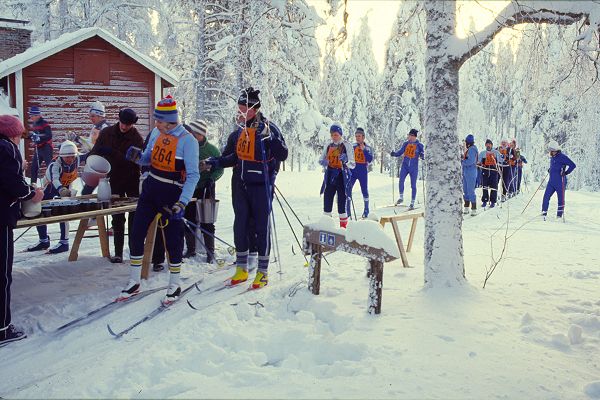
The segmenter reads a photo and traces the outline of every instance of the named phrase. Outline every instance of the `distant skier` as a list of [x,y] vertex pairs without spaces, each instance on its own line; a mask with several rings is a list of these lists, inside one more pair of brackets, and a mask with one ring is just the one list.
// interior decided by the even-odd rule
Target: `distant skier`
[[34,150],[30,173],[31,179],[31,183],[37,183],[40,166],[43,161],[48,168],[53,157],[52,137],[53,137],[51,126],[49,124],[44,118],[42,114],[42,110],[39,107],[33,106],[29,108],[28,113],[32,122],[30,135],[28,136],[34,144]]
[[331,142],[325,145],[322,155],[319,160],[320,165],[326,168],[323,183],[320,194],[324,194],[324,215],[332,216],[333,202],[336,193],[340,227],[346,228],[348,223],[347,200],[351,176],[351,172],[355,167],[354,153],[352,145],[343,139],[343,131],[340,124],[334,123],[330,128]]
[[499,177],[499,163],[503,160],[503,156],[495,149],[493,149],[493,142],[488,138],[485,143],[486,150],[479,153],[479,160],[483,193],[481,198],[482,202],[482,206],[484,209],[489,201],[490,204],[490,208],[494,208],[497,201],[497,197]]
[[567,176],[576,168],[576,164],[567,156],[563,154],[560,147],[556,141],[552,140],[548,144],[547,148],[550,154],[549,180],[544,195],[542,205],[542,216],[546,219],[550,199],[555,192],[557,193],[558,201],[557,214],[557,218],[561,218],[563,216],[565,204],[565,191],[567,183]]
[[350,185],[350,194],[352,194],[352,190],[356,181],[359,181],[364,203],[364,210],[362,218],[366,218],[369,213],[369,203],[368,180],[368,167],[373,159],[373,149],[365,143],[365,134],[364,129],[360,127],[356,129],[355,135],[356,143],[353,145],[354,149],[354,157],[356,165],[352,173]]
[[463,185],[464,209],[463,214],[469,214],[469,204],[471,207],[471,215],[475,216],[477,212],[476,201],[475,188],[477,177],[478,150],[474,143],[474,135],[468,134],[465,140],[465,150],[462,159]]
[[510,166],[510,162],[514,156],[513,150],[511,148],[507,139],[502,139],[501,144],[498,150],[503,157],[500,167],[501,177],[500,175],[502,192],[501,201],[505,202],[509,193],[510,184],[512,179],[512,171]]
[[398,151],[389,152],[392,157],[403,157],[399,180],[399,199],[397,200],[396,205],[402,204],[404,200],[404,182],[407,175],[410,175],[411,185],[411,202],[408,208],[414,208],[417,192],[417,182],[419,159],[424,160],[424,147],[422,143],[420,143],[417,137],[419,131],[413,128],[409,132],[407,139]]

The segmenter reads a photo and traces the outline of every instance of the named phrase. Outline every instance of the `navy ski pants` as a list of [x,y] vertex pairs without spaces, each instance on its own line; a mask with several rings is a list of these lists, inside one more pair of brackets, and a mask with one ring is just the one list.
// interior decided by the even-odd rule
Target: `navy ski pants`
[[235,214],[234,221],[234,242],[237,253],[244,253],[249,251],[251,242],[250,238],[252,229],[254,227],[257,249],[259,257],[269,257],[271,248],[270,238],[269,215],[272,202],[273,191],[266,188],[264,184],[247,184],[238,179],[231,181],[236,186],[231,188],[234,195],[232,199]]
[[497,203],[497,198],[499,176],[497,171],[491,168],[495,167],[483,167],[481,171],[483,193],[481,198],[482,202],[486,202]]
[[[48,200],[52,199],[56,196],[59,196],[58,190],[54,188],[51,182],[44,190],[44,195],[43,200]],[[61,235],[60,240],[64,243],[68,243],[68,234],[69,224],[60,222],[60,233]],[[36,227],[40,241],[44,240],[48,238],[47,229],[47,225],[40,225]]]
[[10,307],[11,295],[10,288],[12,281],[12,268],[14,252],[13,235],[13,228],[6,225],[0,225],[0,329],[5,328],[11,323],[11,314]]
[[340,170],[336,177],[331,180],[327,175],[326,178],[327,180],[324,191],[324,213],[331,213],[333,208],[333,201],[336,194],[337,194],[337,199],[338,213],[342,214],[346,213],[346,205],[347,201],[346,190],[344,182],[343,172]]

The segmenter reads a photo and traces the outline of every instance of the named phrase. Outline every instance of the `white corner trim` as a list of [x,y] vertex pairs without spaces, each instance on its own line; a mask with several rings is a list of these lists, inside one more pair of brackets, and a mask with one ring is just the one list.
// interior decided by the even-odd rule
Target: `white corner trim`
[[[26,114],[24,110],[24,91],[23,80],[22,69],[20,69],[15,72],[15,107],[22,119],[25,123]],[[25,151],[24,142],[22,139],[19,143],[19,149],[24,160],[25,158]]]

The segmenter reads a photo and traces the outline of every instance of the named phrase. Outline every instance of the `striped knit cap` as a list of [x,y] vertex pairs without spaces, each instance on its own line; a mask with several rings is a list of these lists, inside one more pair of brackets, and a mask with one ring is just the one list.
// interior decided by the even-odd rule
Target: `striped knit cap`
[[96,101],[91,105],[90,109],[89,114],[96,115],[103,117],[105,116],[105,106],[100,101]]
[[205,121],[200,119],[190,122],[188,126],[191,128],[192,132],[196,134],[200,134],[204,136],[207,136],[207,125]]
[[172,123],[178,123],[178,113],[175,101],[170,94],[157,103],[154,113],[154,118],[160,121]]

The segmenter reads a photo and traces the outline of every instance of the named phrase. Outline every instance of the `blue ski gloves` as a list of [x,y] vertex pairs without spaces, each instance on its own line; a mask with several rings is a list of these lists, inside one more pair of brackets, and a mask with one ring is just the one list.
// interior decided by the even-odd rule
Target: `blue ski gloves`
[[184,214],[186,206],[182,203],[178,201],[171,208],[163,207],[163,208],[168,215],[174,220],[179,220],[183,219]]
[[327,159],[320,159],[319,162],[320,165],[324,167],[327,167],[329,163]]
[[348,162],[348,158],[347,154],[344,153],[340,155],[339,158],[341,162],[346,163]]
[[142,149],[139,148],[134,146],[130,146],[127,150],[125,157],[126,159],[135,163],[136,163],[140,160],[142,152]]

